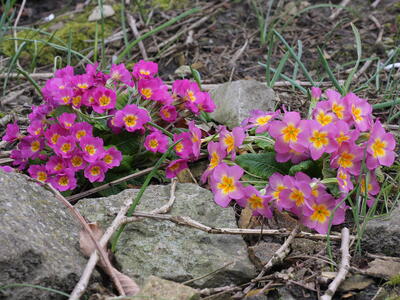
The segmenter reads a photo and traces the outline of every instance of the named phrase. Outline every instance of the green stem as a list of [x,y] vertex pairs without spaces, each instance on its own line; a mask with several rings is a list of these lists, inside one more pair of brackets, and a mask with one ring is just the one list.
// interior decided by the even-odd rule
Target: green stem
[[148,124],[157,129],[158,129],[168,136],[172,139],[174,138],[174,135],[168,131],[166,130],[162,127],[152,122],[148,122]]
[[373,106],[372,106],[374,110],[379,109],[390,107],[395,105],[400,104],[400,99],[396,99],[398,100],[389,101],[381,103],[374,104]]

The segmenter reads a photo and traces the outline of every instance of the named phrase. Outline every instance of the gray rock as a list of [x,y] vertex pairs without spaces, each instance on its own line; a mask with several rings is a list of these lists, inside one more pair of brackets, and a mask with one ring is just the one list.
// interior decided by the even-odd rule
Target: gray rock
[[255,264],[258,269],[262,269],[265,264],[271,259],[276,252],[281,246],[281,244],[269,242],[265,242],[261,241],[261,242],[255,245],[248,248],[249,257],[251,261]]
[[[101,20],[101,11],[99,6],[96,6],[93,10],[88,19],[88,21],[96,21]],[[103,17],[106,18],[114,15],[115,13],[114,9],[109,5],[103,5]]]
[[[55,289],[69,293],[78,281],[87,261],[80,253],[77,246],[80,227],[73,219],[67,209],[55,198],[53,194],[32,181],[28,181],[26,176],[15,173],[5,173],[0,169],[0,286],[18,283],[26,283],[38,285]],[[65,299],[64,296],[33,288],[19,287],[0,291],[0,299],[38,299]]]
[[400,206],[394,210],[390,216],[382,218],[378,218],[368,221],[363,237],[362,246],[363,250],[365,250],[371,253],[378,253],[390,256],[400,257],[400,217],[399,219],[400,211]]
[[[221,268],[216,274],[194,281],[190,285],[196,287],[213,287],[243,283],[257,276],[254,267],[248,259],[245,243],[240,236],[224,235],[213,235],[195,229],[177,225],[168,221],[149,219],[142,219],[127,226],[119,241],[115,255],[122,272],[134,279],[140,284],[148,276],[153,275],[173,281],[182,282],[203,276]],[[170,213],[173,215],[188,216],[207,225],[218,227],[236,227],[234,212],[229,208],[221,208],[214,203],[211,192],[194,184],[178,184],[176,192],[176,200]],[[90,199],[81,200],[77,205],[82,214],[92,222],[96,221],[105,226],[109,224],[125,200],[130,197],[134,197],[138,191],[131,189],[106,198]],[[170,186],[150,186],[145,193],[136,211],[150,211],[163,205],[169,200]]]
[[251,111],[257,109],[266,111],[270,111],[274,109],[275,95],[274,91],[263,83],[253,80],[240,80],[238,81],[230,82],[223,84],[211,92],[211,95],[216,105],[216,110],[212,113],[210,115],[214,120],[231,128],[240,125],[243,120],[249,116]]

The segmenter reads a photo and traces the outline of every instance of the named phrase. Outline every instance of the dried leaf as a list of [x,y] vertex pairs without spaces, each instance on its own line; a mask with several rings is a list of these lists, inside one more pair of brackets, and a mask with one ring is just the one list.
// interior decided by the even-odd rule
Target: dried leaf
[[[80,249],[84,256],[89,257],[96,248],[96,247],[93,242],[86,230],[82,230],[80,233],[80,242],[79,240],[80,245]],[[94,236],[97,241],[101,241],[100,240],[103,234],[103,232],[97,223],[90,223],[88,224]]]
[[117,270],[118,269],[113,268],[113,270],[116,276],[119,280],[126,295],[128,296],[132,296],[137,294],[140,292],[140,288],[139,287],[133,279]]

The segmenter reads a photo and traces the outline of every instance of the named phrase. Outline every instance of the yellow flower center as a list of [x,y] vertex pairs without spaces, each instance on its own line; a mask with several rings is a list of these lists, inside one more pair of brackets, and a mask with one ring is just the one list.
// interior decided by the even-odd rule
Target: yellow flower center
[[74,167],[78,167],[82,165],[83,163],[83,159],[79,156],[74,156],[71,160],[71,162]]
[[166,109],[165,109],[163,110],[162,111],[162,112],[165,117],[166,118],[170,118],[171,116],[170,112]]
[[142,75],[146,75],[146,76],[150,75],[150,71],[143,69],[142,69],[138,72]]
[[218,154],[216,153],[218,152],[212,152],[209,166],[209,169],[213,169],[217,166],[218,166],[220,159]]
[[193,91],[191,90],[189,90],[188,93],[189,100],[192,102],[195,102],[197,98],[196,97]]
[[345,135],[343,131],[341,131],[339,137],[338,137],[335,139],[340,146],[343,142],[344,142],[350,139],[350,137],[346,135]]
[[328,145],[329,144],[329,140],[327,137],[327,132],[322,132],[315,130],[312,135],[309,139],[309,141],[313,144],[314,148],[319,149],[320,149],[323,147]]
[[231,134],[227,134],[223,140],[225,145],[227,146],[227,152],[231,152],[234,148],[234,142],[235,142],[234,138]]
[[40,170],[37,174],[37,180],[38,180],[43,182],[47,180],[47,174],[45,172],[41,171]]
[[312,189],[312,192],[311,192],[314,197],[318,198],[319,194],[319,192],[317,188]]
[[40,142],[38,141],[33,141],[31,144],[31,150],[32,152],[36,152],[40,150]]
[[77,97],[73,97],[72,103],[74,106],[78,106],[81,102],[82,99],[81,96],[75,96]]
[[56,144],[60,136],[58,133],[54,133],[51,138],[51,142],[54,144]]
[[222,175],[221,181],[218,183],[217,188],[221,190],[223,194],[227,195],[228,194],[235,191],[236,189],[236,187],[234,183],[234,179],[235,178],[224,175],[223,177]]
[[338,160],[338,164],[342,167],[345,168],[349,168],[353,166],[353,160],[355,157],[355,155],[347,152],[348,151],[344,151],[340,156]]
[[89,155],[93,155],[95,154],[97,150],[95,146],[93,145],[89,145],[91,144],[85,146],[85,150]]
[[111,78],[114,80],[120,80],[122,76],[121,75],[119,72],[115,72],[113,73]]
[[301,131],[300,128],[296,128],[293,124],[289,124],[289,125],[281,130],[282,135],[283,133],[283,138],[285,143],[293,142],[297,142],[298,136],[298,135],[300,132]]
[[113,156],[108,154],[106,154],[103,159],[103,161],[107,164],[111,164],[113,161]]
[[362,112],[361,108],[357,107],[353,104],[351,109],[352,113],[355,118],[356,121],[362,121],[363,119],[363,117],[361,115]]
[[136,125],[138,117],[134,115],[128,115],[123,118],[123,119],[126,125],[126,126],[130,127],[134,127]]
[[79,141],[82,137],[86,136],[86,131],[84,130],[80,130],[76,132],[76,137]]
[[273,198],[278,201],[280,200],[280,192],[286,188],[286,187],[282,185],[278,185],[275,191],[273,192],[272,193]]
[[61,148],[60,148],[62,152],[66,153],[71,150],[72,145],[70,144],[72,143],[66,143],[62,144]]
[[59,163],[55,165],[54,168],[55,171],[59,171],[63,169],[63,165],[60,163]]
[[323,126],[325,126],[331,123],[333,119],[331,115],[323,113],[325,112],[321,110],[318,114],[316,118],[317,121]]
[[150,148],[154,149],[158,147],[159,144],[157,139],[151,139],[149,143]]
[[68,176],[61,176],[58,181],[59,185],[63,186],[67,186],[69,184],[69,180]]
[[303,192],[295,188],[294,188],[289,196],[290,200],[294,201],[297,207],[302,206],[305,200],[305,196]]
[[381,140],[380,138],[376,138],[374,142],[371,146],[371,148],[373,152],[373,157],[375,158],[380,157],[384,157],[386,153],[385,149],[387,145],[387,143],[386,142]]
[[145,88],[141,89],[141,92],[144,97],[148,99],[149,98],[151,97],[153,93],[151,89],[149,88]]
[[331,214],[330,212],[324,204],[314,204],[313,207],[314,211],[310,218],[311,218],[312,221],[316,221],[320,223],[325,223],[330,216]]
[[273,117],[269,115],[265,115],[267,116],[262,116],[256,119],[256,123],[260,126],[267,124],[271,119]]
[[65,96],[61,98],[64,103],[65,104],[69,104],[70,98],[69,96]]
[[252,194],[250,198],[248,198],[248,202],[250,206],[250,208],[254,210],[257,209],[262,209],[264,207],[263,203],[263,199],[255,194]]
[[111,100],[111,98],[106,96],[107,95],[103,95],[99,98],[99,102],[100,106],[106,106],[110,104]]
[[88,84],[86,83],[78,83],[77,86],[82,89],[87,89],[88,88]]
[[175,147],[176,152],[180,153],[181,152],[183,151],[184,147],[182,143],[180,141]]
[[338,119],[343,119],[344,115],[344,109],[345,109],[343,105],[340,105],[336,103],[333,103],[332,108],[332,110],[336,115]]
[[90,172],[92,176],[96,176],[100,174],[101,170],[99,166],[95,166],[91,168]]

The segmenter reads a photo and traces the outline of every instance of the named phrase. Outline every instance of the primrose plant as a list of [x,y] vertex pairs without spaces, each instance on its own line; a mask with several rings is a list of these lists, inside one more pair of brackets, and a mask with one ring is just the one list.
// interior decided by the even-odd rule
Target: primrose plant
[[[151,161],[159,153],[165,153],[173,144],[175,152],[170,154],[171,162],[167,169],[167,177],[172,177],[186,166],[188,161],[198,159],[200,152],[201,132],[192,121],[184,128],[175,128],[178,123],[188,116],[213,111],[215,106],[208,93],[201,91],[197,83],[187,80],[176,80],[172,86],[172,94],[160,78],[156,77],[158,64],[142,60],[135,64],[131,73],[123,64],[113,65],[107,73],[98,70],[98,64],[87,65],[85,73],[77,75],[71,65],[56,71],[53,78],[47,81],[42,91],[44,103],[32,108],[32,112],[29,116],[30,124],[25,135],[21,135],[18,123],[8,124],[3,140],[9,142],[18,142],[16,149],[12,150],[13,165],[22,171],[27,169],[30,176],[42,182],[47,182],[60,191],[74,190],[80,182],[84,184],[87,180],[92,183],[105,181],[107,172],[123,163],[131,167],[147,158]],[[126,147],[126,142],[138,141],[139,147]]]
[[[395,140],[392,134],[385,131],[380,121],[372,118],[372,106],[365,100],[352,93],[342,96],[334,90],[326,90],[326,99],[321,99],[322,91],[318,88],[312,88],[312,98],[317,104],[311,112],[311,119],[302,119],[298,112],[278,111],[273,112],[253,111],[250,117],[239,126],[230,131],[223,127],[219,130],[218,141],[210,141],[208,145],[210,163],[202,178],[203,182],[208,181],[214,194],[215,203],[225,208],[234,200],[240,207],[249,207],[255,215],[260,215],[268,218],[272,217],[274,209],[287,211],[295,215],[302,224],[323,234],[328,232],[330,224],[340,224],[345,221],[346,199],[351,200],[350,195],[357,185],[368,206],[372,205],[380,189],[375,172],[382,166],[391,166],[395,158]],[[244,152],[247,148],[254,152],[254,142],[263,153],[249,153],[236,156],[237,151]],[[305,173],[317,173],[318,178],[311,177]],[[257,186],[251,183],[265,183]]]

